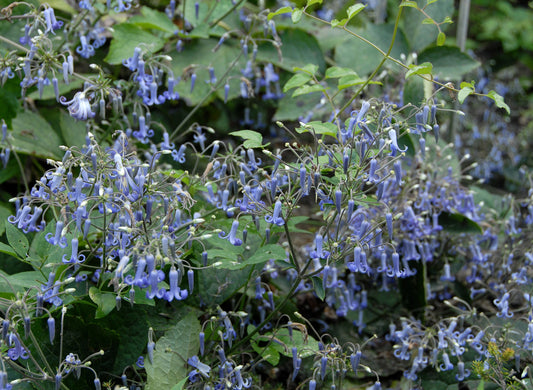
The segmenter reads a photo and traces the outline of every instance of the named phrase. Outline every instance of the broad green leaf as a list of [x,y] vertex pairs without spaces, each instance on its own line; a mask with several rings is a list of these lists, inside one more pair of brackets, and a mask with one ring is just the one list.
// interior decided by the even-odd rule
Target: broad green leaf
[[25,259],[29,248],[28,240],[24,234],[20,230],[10,223],[5,225],[7,240],[9,244],[22,259]]
[[400,7],[411,7],[417,9],[418,9],[418,5],[416,1],[412,1],[404,0],[400,5]]
[[338,26],[344,26],[348,21],[348,19],[346,18],[340,20],[334,19],[330,22],[333,29],[334,28]]
[[288,347],[284,348],[280,351],[283,356],[292,357],[292,348],[295,347],[298,349],[298,353],[301,358],[305,358],[307,357],[314,356],[319,349],[318,342],[311,336],[298,330],[293,328],[293,334],[291,339],[289,332],[287,328],[283,328],[276,331],[275,337]]
[[125,59],[132,57],[135,47],[140,46],[148,50],[152,53],[155,53],[164,47],[165,41],[163,38],[158,37],[151,33],[134,24],[126,22],[117,25],[113,27],[114,31],[108,54],[104,60],[110,64],[120,64]]
[[164,36],[167,37],[173,36],[176,29],[176,27],[168,17],[165,13],[156,10],[149,7],[143,6],[141,9],[141,15],[136,15],[128,19],[128,22],[144,29],[150,29],[157,30],[165,32]]
[[299,87],[307,83],[312,77],[311,75],[304,73],[298,73],[294,75],[286,82],[286,83],[283,88],[283,92],[287,92],[289,90],[293,88]]
[[267,17],[267,21],[268,19],[270,21],[273,17],[277,15],[284,14],[292,12],[293,8],[289,6],[285,6],[278,9],[278,10],[274,12],[270,12]]
[[325,291],[322,279],[320,277],[314,276],[312,278],[313,288],[317,296],[320,300],[324,300],[325,296]]
[[[334,59],[337,66],[349,68],[353,70],[363,78],[375,70],[376,66],[382,61],[383,55],[373,47],[359,40],[350,38],[339,41],[335,48],[335,52]],[[393,36],[394,26],[390,24],[368,24],[365,28],[355,29],[355,32],[363,36],[385,52],[387,52],[391,43],[391,37]],[[390,56],[396,58],[400,58],[401,54],[409,52],[406,39],[401,30],[399,30]],[[392,68],[398,66],[391,64]]]
[[493,90],[490,90],[487,95],[487,96],[493,100],[498,108],[502,108],[506,110],[507,114],[510,114],[510,110],[509,106],[505,103],[503,97],[497,93]]
[[[338,89],[341,90],[354,86],[359,85],[365,84],[366,80],[362,79],[356,75],[348,75],[350,76],[345,76],[341,77],[338,81]],[[370,85],[382,85],[382,83],[380,82],[375,81],[371,81],[367,83]]]
[[315,134],[328,135],[335,137],[338,131],[338,129],[336,125],[332,123],[328,122],[313,121],[308,123],[304,126],[294,129],[299,133],[310,132],[314,132]]
[[157,341],[155,347],[153,361],[153,365],[147,357],[145,360],[145,368],[147,376],[147,390],[168,390],[186,378],[190,369],[187,365],[187,359],[197,354],[199,349],[199,340],[198,335],[201,330],[201,325],[194,313],[189,313],[174,326],[167,330],[164,336]]
[[194,29],[187,34],[179,34],[180,37],[192,39],[190,38],[198,38],[205,39],[209,38],[210,34],[210,28],[208,24],[198,24]]
[[324,0],[308,0],[307,3],[307,7],[308,7],[315,4],[322,4],[322,1]]
[[263,139],[262,135],[258,132],[250,130],[242,130],[238,131],[234,131],[230,133],[230,135],[237,136],[242,138],[245,140],[243,144],[244,148],[257,148],[262,147],[262,139]]
[[109,292],[104,292],[95,287],[91,287],[89,290],[89,295],[91,299],[97,306],[95,317],[96,319],[106,317],[116,306],[116,294]]
[[[407,8],[405,8],[402,17],[402,29],[409,43],[409,50],[406,52],[415,52],[419,53],[429,46],[434,45],[438,38],[439,30],[435,24],[443,22],[447,16],[452,15],[455,11],[454,0],[440,0],[432,4],[426,5],[424,0],[414,1],[409,3],[418,5]],[[441,30],[445,31],[449,25],[441,25]],[[420,12],[418,8],[424,8],[424,13]]]
[[293,98],[286,93],[283,98],[279,102],[277,109],[274,115],[274,121],[296,120],[306,113],[311,112],[316,105],[320,102],[321,96],[320,94],[315,94],[300,96]]
[[[228,69],[227,65],[233,62],[241,54],[241,49],[238,44],[230,40],[221,45],[214,53],[213,50],[218,44],[218,39],[209,38],[211,39],[197,39],[190,41],[186,41],[184,50],[179,53],[173,51],[170,55],[172,58],[171,66],[173,71],[176,76],[181,76],[182,81],[177,84],[176,89],[180,96],[188,105],[193,106],[202,102],[202,100],[204,105],[211,104],[214,98],[224,99],[224,88],[220,88],[214,93],[212,93],[212,97],[204,101],[204,97],[212,91],[212,86],[204,81],[209,80],[208,67],[213,66],[216,78],[222,77]],[[240,79],[242,75],[239,70],[246,67],[246,59],[241,55],[234,68],[230,70],[228,77],[225,81],[229,82],[230,88],[228,97],[230,100],[240,96]],[[194,70],[197,77],[194,89],[191,92],[189,76],[183,72],[189,69],[191,64],[196,64],[197,66]]]
[[121,311],[112,311],[105,319],[97,321],[104,325],[104,320],[106,325],[116,333],[120,341],[117,347],[117,355],[113,364],[115,372],[120,372],[127,366],[136,361],[146,348],[146,336],[149,328],[148,321],[150,314],[156,315],[156,312],[144,307],[135,305],[132,307],[127,303],[123,301]]
[[439,32],[437,39],[437,46],[443,46],[445,43],[446,37],[445,33],[441,31],[442,32]]
[[5,231],[5,225],[10,224],[7,219],[9,219],[7,218],[13,214],[13,213],[11,209],[3,205],[0,205],[0,237]]
[[71,146],[75,146],[82,147],[85,143],[85,137],[87,133],[86,126],[84,122],[76,120],[69,115],[64,111],[60,111],[59,125],[61,132],[61,134],[67,145]]
[[304,64],[315,64],[322,73],[325,69],[325,60],[324,55],[315,37],[301,28],[288,28],[278,31],[278,33],[282,42],[280,59],[278,51],[271,43],[260,43],[257,56],[257,60],[262,61],[269,62],[288,71],[292,71],[296,67],[300,67]]
[[301,67],[294,67],[293,70],[295,72],[300,71],[310,75],[315,75],[318,70],[318,66],[314,64],[306,64],[305,66]]
[[409,65],[409,70],[406,74],[405,77],[406,79],[413,75],[427,74],[431,74],[432,70],[433,67],[431,63],[427,62],[426,62],[419,65]]
[[185,377],[175,385],[173,386],[171,390],[182,390],[189,379],[188,377]]
[[361,12],[361,11],[367,6],[359,3],[351,6],[347,9],[348,21]]
[[247,257],[243,263],[242,262],[243,266],[264,263],[270,260],[282,260],[287,257],[285,249],[281,245],[269,244],[262,247],[258,248],[252,256],[248,258]]
[[438,47],[432,47],[425,50],[417,56],[420,63],[428,62],[433,65],[433,74],[443,80],[450,79],[456,80],[461,78],[461,76],[477,68],[480,64],[465,53],[461,52],[459,48],[448,46],[442,46]]
[[457,97],[459,102],[462,104],[466,98],[470,95],[475,92],[471,87],[467,86],[462,88],[461,89],[458,93]]
[[[261,358],[268,362],[271,366],[275,367],[279,364],[280,356],[280,351],[283,347],[275,342],[269,342],[267,346],[259,345],[259,341],[263,341],[263,345],[265,340],[256,339],[255,337],[250,340],[250,344],[255,352],[261,356]],[[250,332],[251,324],[248,331]],[[263,339],[267,339],[264,336]]]
[[61,159],[64,153],[58,148],[62,143],[60,138],[49,124],[39,115],[28,110],[20,113],[13,119],[12,124],[13,130],[11,134],[13,137],[12,146],[19,152],[43,158]]
[[4,271],[0,270],[0,294],[4,294],[23,293],[28,289],[34,287],[38,287],[42,284],[46,283],[41,273],[37,271],[32,271],[22,272],[10,275],[6,274]]
[[[3,102],[0,105],[0,118],[3,118],[8,126],[9,128],[11,125],[11,120],[16,117],[17,113],[21,108],[18,98],[20,94],[20,82],[15,79],[8,79],[4,85],[0,89],[0,102]],[[2,23],[0,26],[4,25],[10,23]],[[2,35],[2,29],[0,29],[0,35]]]
[[[292,348],[297,348],[298,354],[301,358],[312,356],[319,350],[318,342],[313,337],[294,328],[293,328],[291,337],[287,328],[276,329],[276,332],[270,332],[263,334],[256,334],[252,339],[252,348],[261,354],[264,348],[266,354],[271,355],[267,361],[277,364],[279,360],[279,354],[289,357],[292,357]],[[256,328],[250,324],[247,329],[249,333],[251,332]],[[263,344],[268,343],[265,349],[265,346],[258,347],[259,343]]]
[[293,92],[292,97],[296,97],[302,95],[306,95],[315,92],[322,92],[326,89],[321,85],[319,84],[315,84],[313,85],[304,85],[298,88]]
[[300,20],[302,16],[303,12],[303,10],[298,8],[295,8],[292,12],[291,19],[293,22],[294,23],[298,23]]
[[332,78],[338,78],[346,76],[357,76],[356,72],[349,68],[345,68],[333,66],[327,69],[325,75],[325,79]]
[[20,257],[18,255],[12,247],[2,242],[0,242],[0,252],[3,253],[7,254],[16,258]]
[[445,231],[451,233],[475,233],[482,234],[483,232],[482,228],[475,222],[469,218],[463,215],[457,213],[453,213],[441,212],[438,219],[438,223],[442,226]]

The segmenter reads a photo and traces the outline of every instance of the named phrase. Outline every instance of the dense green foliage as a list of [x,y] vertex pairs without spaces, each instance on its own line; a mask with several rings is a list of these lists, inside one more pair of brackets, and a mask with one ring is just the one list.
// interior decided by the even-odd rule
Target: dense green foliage
[[[472,1],[469,53],[457,47],[454,21],[462,19],[453,0],[383,1],[267,1],[221,0],[184,1],[86,0],[75,2],[0,2],[0,116],[2,128],[0,147],[0,354],[0,389],[18,388],[277,389],[329,388],[380,389],[532,388],[533,314],[532,266],[533,198],[529,133],[518,131],[526,117],[531,66],[530,8],[503,1]],[[522,75],[512,83],[508,75]]]

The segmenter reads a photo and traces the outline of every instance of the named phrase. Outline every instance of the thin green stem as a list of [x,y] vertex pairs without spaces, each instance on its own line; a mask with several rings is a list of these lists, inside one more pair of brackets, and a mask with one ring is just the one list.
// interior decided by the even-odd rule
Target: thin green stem
[[[359,95],[363,91],[376,75],[380,70],[384,64],[390,57],[396,38],[397,32],[402,11],[403,7],[400,7],[395,22],[393,34],[390,45],[388,49],[387,53],[383,53],[383,51],[378,48],[379,51],[384,55],[381,61],[378,65],[373,72],[353,95],[348,101],[339,111],[336,115],[336,119],[340,113],[344,112]],[[350,32],[344,25],[343,30]],[[372,44],[375,49],[376,45]]]
[[244,0],[239,0],[238,2],[233,5],[230,9],[217,19],[214,21],[210,23],[210,28],[214,27],[215,26],[226,17],[236,9],[240,4],[244,2]]

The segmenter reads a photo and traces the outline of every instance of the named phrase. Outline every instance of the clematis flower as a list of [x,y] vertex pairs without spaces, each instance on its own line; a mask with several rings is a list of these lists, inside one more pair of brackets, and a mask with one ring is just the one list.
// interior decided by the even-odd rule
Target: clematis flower
[[74,96],[72,100],[68,101],[63,95],[60,99],[61,104],[66,105],[68,109],[71,116],[76,119],[81,120],[86,120],[95,116],[95,113],[92,111],[90,103],[86,96],[85,92],[77,92]]
[[284,221],[282,217],[280,216],[282,208],[282,204],[279,200],[275,202],[275,204],[273,214],[272,216],[268,215],[265,216],[265,221],[269,223],[273,223],[279,226],[283,226],[284,225]]
[[238,220],[234,220],[230,231],[226,236],[224,232],[220,232],[219,235],[220,238],[227,239],[232,245],[237,246],[243,245],[242,244],[242,240],[236,237],[237,232],[239,225],[239,224]]

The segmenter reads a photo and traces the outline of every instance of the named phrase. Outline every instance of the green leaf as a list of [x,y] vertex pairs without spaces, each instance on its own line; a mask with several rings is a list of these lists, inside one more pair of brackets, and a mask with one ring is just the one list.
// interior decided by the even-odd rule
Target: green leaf
[[128,22],[144,29],[150,29],[157,30],[165,32],[164,36],[168,38],[169,37],[174,35],[174,31],[176,30],[176,26],[172,22],[165,13],[156,10],[149,7],[143,6],[141,9],[141,15],[136,15],[128,19]]
[[5,225],[10,224],[7,219],[9,219],[7,218],[13,214],[13,213],[11,209],[3,205],[0,205],[0,237],[5,231]]
[[190,369],[186,364],[187,359],[197,354],[199,349],[199,342],[198,335],[201,330],[201,325],[194,313],[189,313],[174,326],[166,331],[164,336],[159,339],[156,343],[152,365],[147,357],[145,360],[145,368],[147,376],[147,390],[167,390],[180,383],[187,375]]
[[39,115],[28,110],[20,113],[13,120],[12,125],[13,129],[11,133],[13,137],[12,145],[19,152],[43,158],[61,159],[64,153],[58,148],[62,143],[60,138],[46,120]]
[[[274,367],[278,365],[280,358],[280,352],[284,347],[274,341],[272,341],[272,337],[257,334],[250,340],[250,344],[256,353],[260,354],[261,358],[265,360]],[[252,332],[256,328],[252,325],[248,325],[247,329],[248,333]],[[268,342],[267,346],[259,345],[260,341],[263,345],[266,342]]]
[[258,132],[250,130],[242,130],[238,131],[234,131],[229,133],[230,135],[242,137],[245,140],[243,144],[244,148],[259,148],[263,146],[262,144],[263,136]]
[[446,46],[442,46],[438,47],[432,47],[425,50],[417,56],[420,63],[428,62],[433,65],[433,74],[442,79],[460,79],[461,76],[475,69],[480,66],[480,63],[476,61],[456,47]]
[[327,69],[325,75],[325,79],[332,78],[338,78],[348,76],[357,76],[356,72],[349,68],[344,68],[334,66]]
[[325,91],[325,89],[322,85],[318,84],[313,84],[315,85],[304,85],[298,88],[293,92],[292,97],[297,97],[297,96],[309,94],[315,92],[321,92]]
[[303,29],[297,28],[288,28],[278,31],[282,43],[281,48],[281,59],[277,49],[270,43],[260,43],[257,58],[258,61],[270,62],[279,67],[288,71],[292,71],[296,67],[301,67],[302,64],[313,64],[317,66],[320,71],[325,70],[325,60],[324,55],[315,37]]
[[165,39],[158,37],[151,33],[134,24],[126,22],[117,25],[113,27],[114,31],[108,54],[104,60],[110,64],[121,64],[123,60],[132,57],[135,47],[140,46],[148,50],[152,53],[159,51],[165,45]]
[[180,37],[185,38],[198,38],[205,39],[209,38],[210,34],[210,26],[207,24],[198,24],[194,29],[187,34],[179,34]]
[[307,7],[308,7],[315,4],[322,4],[322,1],[324,0],[308,0],[307,3]]
[[[2,103],[0,106],[0,118],[4,119],[8,125],[8,128],[11,124],[11,120],[16,117],[17,113],[21,108],[18,97],[20,94],[20,82],[15,78],[13,79],[8,79],[3,85],[0,89],[0,100]],[[0,35],[6,36],[2,34],[4,32],[0,28]],[[5,25],[10,23],[4,23]]]
[[[337,66],[349,68],[353,70],[363,78],[373,72],[384,56],[373,47],[359,40],[348,38],[340,41],[335,47],[335,52],[334,59]],[[357,33],[363,36],[385,52],[389,49],[394,30],[394,26],[390,24],[367,24],[365,28],[355,29]],[[408,53],[409,49],[404,35],[401,30],[398,30],[393,48],[390,55],[395,58],[400,58],[402,53]],[[393,68],[398,66],[391,64]]]
[[5,226],[6,232],[7,240],[9,244],[22,259],[25,259],[29,248],[28,240],[24,234],[20,230],[10,223]]
[[185,377],[175,385],[173,386],[171,390],[182,390],[189,379],[188,377]]
[[361,12],[361,11],[367,6],[359,3],[351,6],[347,9],[348,21]]
[[418,5],[416,1],[413,1],[403,0],[401,4],[400,3],[400,7],[411,7],[417,9],[418,9]]
[[59,125],[61,132],[61,134],[67,145],[71,146],[75,146],[82,147],[85,143],[85,137],[87,133],[86,126],[84,122],[76,120],[69,115],[64,111],[60,111]]
[[317,296],[320,300],[324,300],[325,296],[325,290],[323,284],[322,278],[315,276],[312,277],[313,288]]
[[446,37],[445,33],[441,31],[442,32],[439,32],[437,39],[437,46],[443,46],[445,43]]
[[[406,52],[415,52],[419,53],[426,48],[434,44],[438,37],[439,31],[436,25],[444,20],[448,15],[452,15],[455,11],[454,0],[440,0],[432,4],[426,5],[420,0],[417,2],[413,1],[412,3],[417,3],[418,7],[406,8],[402,16],[403,21],[402,25],[402,29],[409,43],[409,50]],[[441,25],[440,28],[444,31],[450,26],[448,25]],[[417,8],[424,8],[424,14]]]
[[332,123],[328,122],[313,121],[308,123],[304,126],[294,129],[299,133],[309,132],[313,132],[316,134],[329,135],[335,137],[338,131],[338,129],[336,125]]
[[441,212],[438,219],[438,223],[442,226],[445,231],[451,233],[471,233],[482,234],[483,232],[482,228],[475,222],[469,218],[461,214],[453,213]]
[[493,90],[490,90],[487,95],[487,96],[493,100],[498,108],[502,108],[506,110],[507,114],[510,114],[510,108],[504,101],[503,97],[497,93]]
[[[212,66],[214,68],[215,76],[220,77],[228,70],[226,66],[240,56],[241,48],[230,40],[219,47],[217,51],[213,52],[213,48],[217,46],[218,39],[209,39],[196,39],[186,43],[186,49],[179,53],[175,52],[169,53],[172,58],[171,66],[175,75],[181,75],[183,80],[177,84],[176,89],[180,96],[188,105],[192,106],[201,103],[204,105],[212,104],[214,98],[218,96],[221,100],[224,99],[224,89],[220,87],[212,97],[203,102],[204,97],[209,94],[212,89],[211,85],[203,81],[209,79],[208,67]],[[240,78],[242,75],[239,70],[247,65],[244,56],[237,63],[227,76],[227,80],[230,86],[229,99],[233,99],[240,96]],[[189,69],[191,64],[196,64],[195,72],[197,76],[197,82],[192,92],[190,89],[190,84],[187,77],[183,73]]]
[[[142,353],[146,347],[146,336],[149,328],[148,321],[149,314],[157,315],[155,312],[151,312],[146,307],[138,306],[137,304],[132,307],[123,301],[121,310],[112,312],[103,320],[98,320],[101,324],[104,320],[108,328],[113,330],[119,338],[117,353],[113,366],[114,372],[121,372],[127,366],[135,362]],[[142,295],[146,295],[144,291]]]
[[406,79],[413,75],[427,74],[431,74],[433,66],[430,62],[426,62],[419,65],[415,65],[413,64],[409,65],[409,70],[406,74],[405,77]]
[[299,8],[295,8],[292,12],[291,19],[295,24],[299,22],[302,16],[303,12],[303,10]]
[[267,20],[270,21],[273,17],[277,15],[284,14],[292,12],[293,8],[289,6],[285,6],[278,9],[278,10],[274,12],[270,12],[267,17]]
[[466,87],[461,88],[457,96],[459,102],[462,104],[466,98],[467,97],[476,91],[470,87],[468,86],[464,86]]
[[[257,334],[252,338],[251,343],[252,347],[257,353],[261,353],[263,358],[275,366],[279,361],[279,354],[292,358],[292,348],[296,348],[300,357],[305,358],[312,356],[319,350],[318,343],[315,339],[306,332],[304,333],[293,326],[292,337],[291,337],[287,328],[278,329],[274,332],[270,332],[263,334]],[[256,328],[250,324],[247,329],[249,333]],[[266,346],[258,346],[259,342],[263,344],[268,343]]]
[[[341,90],[357,85],[360,85],[365,84],[366,80],[362,79],[358,76],[356,75],[348,75],[350,76],[345,76],[341,77],[338,81],[338,89]],[[383,83],[375,81],[371,81],[367,84],[373,84],[380,85]]]
[[264,263],[270,260],[281,260],[286,259],[287,256],[285,250],[282,246],[273,244],[269,244],[264,246],[257,249],[253,255],[245,260],[242,264],[243,268],[245,266]]
[[321,96],[320,94],[316,94],[301,96],[295,97],[297,98],[292,98],[289,94],[285,94],[283,98],[279,102],[277,105],[277,109],[274,116],[274,121],[297,120],[302,114],[302,112],[309,112],[320,102]]
[[94,286],[89,289],[89,295],[92,301],[97,305],[97,309],[95,315],[96,319],[105,317],[115,308],[116,304],[116,295],[110,292],[103,292]]
[[0,242],[0,253],[4,253],[14,257],[16,258],[20,257],[18,255],[12,247],[4,243]]
[[294,75],[286,82],[286,83],[283,88],[283,92],[287,92],[289,90],[293,88],[299,87],[307,83],[312,77],[311,75],[304,73],[298,73]]
[[318,66],[314,64],[307,64],[303,67],[294,67],[293,70],[295,72],[300,71],[310,75],[315,75],[318,70]]
[[347,20],[349,19],[345,18],[341,20],[334,19],[330,22],[332,27],[333,28],[334,28],[338,26],[343,26],[349,21]]
[[18,293],[24,293],[27,289],[38,286],[46,282],[41,272],[36,271],[32,271],[22,272],[10,275],[6,274],[4,271],[0,270],[0,293],[5,293],[9,294]]

